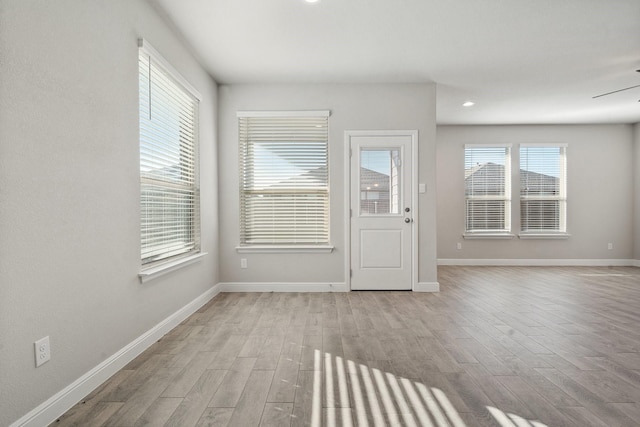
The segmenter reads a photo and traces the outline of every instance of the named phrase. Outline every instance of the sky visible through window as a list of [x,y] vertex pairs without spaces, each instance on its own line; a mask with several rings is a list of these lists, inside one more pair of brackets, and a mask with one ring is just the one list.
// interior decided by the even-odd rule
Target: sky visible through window
[[388,176],[390,175],[390,150],[362,150],[360,159],[361,163],[361,167],[381,173]]
[[[319,171],[320,167],[316,160],[301,156],[296,152],[294,153],[283,151],[282,147],[275,146],[271,143],[254,143],[253,150],[253,173],[254,185],[258,188],[263,189],[295,179],[304,177]],[[326,165],[323,169],[326,174]],[[307,148],[313,149],[315,147],[311,146]]]
[[[561,147],[527,147],[530,153],[535,155],[538,158],[543,158],[547,160],[540,162],[530,162],[521,157],[520,162],[520,169],[528,171],[556,177],[560,177],[560,162],[556,161],[550,162],[549,160],[559,159]],[[493,150],[489,152],[478,150],[474,150],[473,154],[465,159],[465,170],[481,164],[490,163],[504,165],[505,161],[504,152],[497,152]]]
[[560,177],[561,161],[560,163],[561,147],[526,147],[526,151],[531,155],[531,158],[523,156],[525,148],[521,148],[520,164],[520,169],[558,178]]
[[473,150],[473,152],[470,156],[468,151],[465,160],[465,169],[467,169],[480,165],[487,163],[492,163],[501,165],[505,165],[505,157],[504,150],[499,151],[493,150],[487,151],[477,150]]

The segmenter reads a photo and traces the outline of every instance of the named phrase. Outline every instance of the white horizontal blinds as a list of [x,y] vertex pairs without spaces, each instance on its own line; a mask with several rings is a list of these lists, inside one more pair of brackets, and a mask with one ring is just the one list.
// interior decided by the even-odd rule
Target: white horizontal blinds
[[241,244],[325,244],[329,242],[328,134],[328,114],[306,116],[301,114],[283,113],[281,115],[267,114],[256,116],[239,115],[240,169],[240,202]]
[[144,264],[199,250],[199,199],[197,161],[198,127],[198,100],[179,84],[159,62],[145,50],[140,49],[139,56],[140,173],[141,185],[141,259]]
[[502,146],[466,145],[465,150],[465,191],[466,213],[466,232],[510,232],[510,196],[511,192],[510,181],[511,172],[510,165],[510,146]]
[[520,188],[521,230],[525,232],[566,232],[566,146],[550,146],[546,145],[534,146],[522,145],[520,149],[520,178],[521,184]]

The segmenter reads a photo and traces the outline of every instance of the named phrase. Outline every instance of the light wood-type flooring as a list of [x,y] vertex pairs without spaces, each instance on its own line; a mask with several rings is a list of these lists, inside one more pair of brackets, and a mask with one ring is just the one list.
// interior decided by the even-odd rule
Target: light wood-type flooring
[[61,417],[55,426],[336,426],[496,426],[501,427],[640,426],[640,268],[546,267],[446,267],[439,267],[440,293],[383,292],[319,293],[227,293],[219,295]]

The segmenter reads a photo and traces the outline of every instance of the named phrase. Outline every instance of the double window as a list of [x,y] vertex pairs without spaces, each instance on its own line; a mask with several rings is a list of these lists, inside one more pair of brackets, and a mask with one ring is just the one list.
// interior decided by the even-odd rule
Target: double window
[[520,149],[520,199],[521,233],[543,233],[566,232],[566,146],[522,145]]
[[[519,148],[520,230],[520,237],[561,235],[566,233],[566,145],[552,144],[522,144]],[[511,145],[465,145],[465,231],[469,236],[496,235],[509,235],[511,231]]]
[[465,150],[465,193],[466,233],[506,233],[511,231],[511,179],[510,146],[466,145]]
[[141,224],[141,259],[143,266],[159,261],[186,254],[199,252],[200,245],[198,161],[198,112],[199,96],[150,45],[142,41],[139,53],[139,92]]
[[328,110],[307,112],[239,112],[240,230],[240,246],[262,245],[286,246],[324,245],[329,244]]

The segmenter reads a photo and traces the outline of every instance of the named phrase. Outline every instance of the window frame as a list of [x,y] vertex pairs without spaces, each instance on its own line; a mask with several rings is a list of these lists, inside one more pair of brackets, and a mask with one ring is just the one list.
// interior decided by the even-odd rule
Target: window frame
[[[139,114],[140,185],[140,257],[141,269],[139,276],[142,282],[157,276],[195,262],[206,254],[201,251],[199,159],[199,121],[201,94],[144,39],[140,39],[138,44]],[[143,102],[148,95],[143,89],[144,84],[151,86],[153,78],[152,72],[156,73],[156,82],[172,85],[169,90],[175,90],[187,100],[186,104],[191,109],[186,123],[192,127],[192,134],[186,141],[181,129],[179,134],[168,138],[159,138],[143,137],[143,132],[162,131],[162,125],[156,126],[149,122],[143,123],[143,117],[153,106],[153,97],[149,96],[149,106],[143,106]],[[168,206],[177,201],[183,210],[175,214],[181,216],[168,224],[156,228],[165,234],[169,228],[176,225],[189,237],[183,242],[184,246],[171,249],[167,243],[152,244],[148,243],[152,230],[146,229],[144,216],[152,204],[160,205],[163,216],[169,210]],[[158,163],[167,163],[166,168],[176,168],[163,179],[142,169],[154,163],[153,156],[160,154],[159,150],[173,150],[179,158],[178,163],[163,161],[156,161],[156,168]],[[178,122],[178,128],[185,123],[181,116],[186,110],[180,105],[181,101],[169,104],[178,111],[169,117]],[[145,200],[145,192],[148,199],[150,190],[165,194],[163,202]],[[143,68],[146,64],[150,69],[145,76]],[[155,255],[150,251],[152,247],[156,248]],[[186,215],[186,221],[181,217]]]
[[[238,253],[325,253],[332,251],[330,225],[330,196],[329,173],[329,124],[330,110],[304,110],[300,111],[237,111],[238,125],[239,197],[239,243],[236,249]],[[326,120],[325,128],[324,147],[325,156],[324,163],[326,170],[326,179],[324,187],[318,187],[313,190],[309,187],[310,194],[323,194],[325,198],[324,219],[324,227],[326,231],[326,238],[316,242],[297,242],[293,240],[276,242],[273,238],[266,238],[260,243],[255,239],[247,240],[246,236],[251,235],[251,230],[246,230],[247,211],[251,209],[247,204],[249,195],[257,195],[261,191],[255,187],[254,176],[248,177],[252,170],[245,170],[248,163],[255,167],[253,159],[247,159],[246,155],[249,149],[249,145],[255,142],[248,140],[242,132],[243,126],[250,126],[250,119],[257,119],[261,121],[271,118],[281,120],[291,119],[320,118]],[[287,190],[283,188],[281,192],[271,189],[267,191],[270,195],[282,194],[291,196],[292,189]],[[305,194],[301,190],[298,194]],[[318,145],[318,140],[313,142]],[[273,232],[274,237],[277,232]]]
[[[525,143],[519,145],[519,170],[520,176],[519,183],[519,187],[520,230],[519,237],[523,239],[540,239],[551,238],[562,239],[570,236],[567,230],[567,156],[568,144],[564,143]],[[559,176],[558,191],[558,196],[532,196],[523,194],[523,150],[529,148],[556,148],[560,149],[558,171]],[[522,214],[522,210],[525,202],[534,200],[559,202],[559,206],[558,210],[559,214],[557,229],[540,228],[536,229],[525,226],[525,219]]]
[[[496,143],[489,143],[485,144],[464,144],[463,168],[465,173],[464,214],[464,229],[463,238],[468,239],[480,238],[487,239],[510,239],[514,237],[512,233],[512,189],[511,185],[512,177],[511,159],[512,151],[512,144]],[[500,195],[469,195],[467,192],[467,151],[475,149],[498,150],[504,150],[504,164],[503,183],[504,193]],[[503,202],[504,222],[504,227],[500,229],[493,229],[487,228],[483,229],[469,228],[469,213],[468,202],[475,200],[483,200],[499,202]]]

